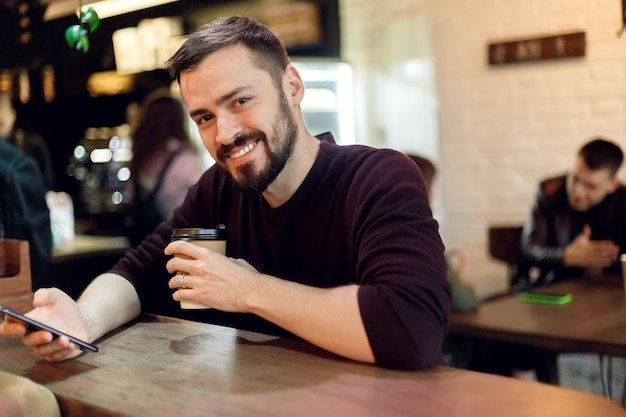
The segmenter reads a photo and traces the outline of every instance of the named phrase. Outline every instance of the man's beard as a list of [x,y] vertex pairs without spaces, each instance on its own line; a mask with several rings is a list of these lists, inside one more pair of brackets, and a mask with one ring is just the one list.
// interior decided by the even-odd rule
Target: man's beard
[[231,176],[231,182],[235,188],[242,192],[260,194],[272,183],[284,168],[293,152],[298,133],[298,129],[284,93],[282,93],[280,99],[280,107],[272,125],[272,134],[273,142],[278,148],[273,150],[266,135],[260,132],[241,133],[230,146],[219,149],[217,157],[222,166],[226,166],[227,154],[226,149],[240,146],[257,141],[265,143],[267,162],[265,167],[257,170],[252,162],[237,168],[237,177]]

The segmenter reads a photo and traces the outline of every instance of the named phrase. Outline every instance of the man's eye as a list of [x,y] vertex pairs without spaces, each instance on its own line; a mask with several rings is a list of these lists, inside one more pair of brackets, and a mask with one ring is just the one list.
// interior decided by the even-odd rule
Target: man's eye
[[211,115],[205,115],[196,120],[197,125],[198,124],[200,124],[208,122],[213,119],[213,116]]
[[235,101],[234,105],[235,107],[240,106],[246,103],[251,99],[247,97],[243,97],[245,98],[240,98]]

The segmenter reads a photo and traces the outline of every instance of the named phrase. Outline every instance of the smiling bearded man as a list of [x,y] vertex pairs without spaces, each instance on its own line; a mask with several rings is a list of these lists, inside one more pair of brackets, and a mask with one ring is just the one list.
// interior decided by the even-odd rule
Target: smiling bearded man
[[[329,131],[315,136],[307,128],[301,108],[305,92],[304,83],[279,38],[260,23],[245,17],[231,17],[214,20],[192,33],[167,63],[172,75],[179,81],[181,96],[206,148],[216,161],[188,191],[184,201],[164,223],[106,273],[99,276],[84,291],[77,303],[58,291],[44,290],[36,295],[32,317],[92,341],[143,312],[180,317],[286,337],[296,337],[345,358],[403,370],[445,364],[440,347],[448,325],[450,295],[444,251],[437,221],[433,218],[423,178],[417,165],[400,152],[361,145],[339,146]],[[170,241],[174,228],[212,228],[223,225],[227,234],[226,255],[181,240]],[[51,362],[67,359],[80,353],[62,337],[50,342],[49,335],[33,332],[21,340]],[[24,326],[5,322],[0,329],[3,335],[24,335]],[[182,300],[192,300],[210,309],[181,310]]]
[[238,147],[244,147],[237,156],[243,155],[245,150],[245,146],[251,144],[255,146],[260,142],[265,143],[268,161],[265,167],[258,168],[251,162],[234,169],[237,171],[236,176],[231,172],[232,184],[242,192],[261,194],[275,180],[292,156],[298,133],[298,129],[288,103],[286,96],[282,90],[278,90],[280,97],[279,113],[275,116],[272,126],[271,140],[262,132],[243,133],[237,136],[231,144],[225,145],[218,149],[215,159],[218,164],[228,171],[227,160],[233,150]]

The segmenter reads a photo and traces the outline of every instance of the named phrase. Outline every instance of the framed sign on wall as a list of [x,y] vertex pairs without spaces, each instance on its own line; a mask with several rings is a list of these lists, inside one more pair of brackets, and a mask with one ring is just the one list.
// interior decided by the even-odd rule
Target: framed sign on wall
[[520,39],[489,43],[488,48],[488,62],[490,66],[528,62],[568,58],[585,57],[586,41],[585,32],[575,32],[555,35]]

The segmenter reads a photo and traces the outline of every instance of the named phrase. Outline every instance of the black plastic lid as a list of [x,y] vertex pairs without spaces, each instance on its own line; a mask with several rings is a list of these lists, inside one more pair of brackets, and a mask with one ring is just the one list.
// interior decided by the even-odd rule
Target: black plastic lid
[[186,228],[174,229],[171,236],[171,240],[226,240],[226,230],[224,226],[220,224],[217,229],[197,228]]

